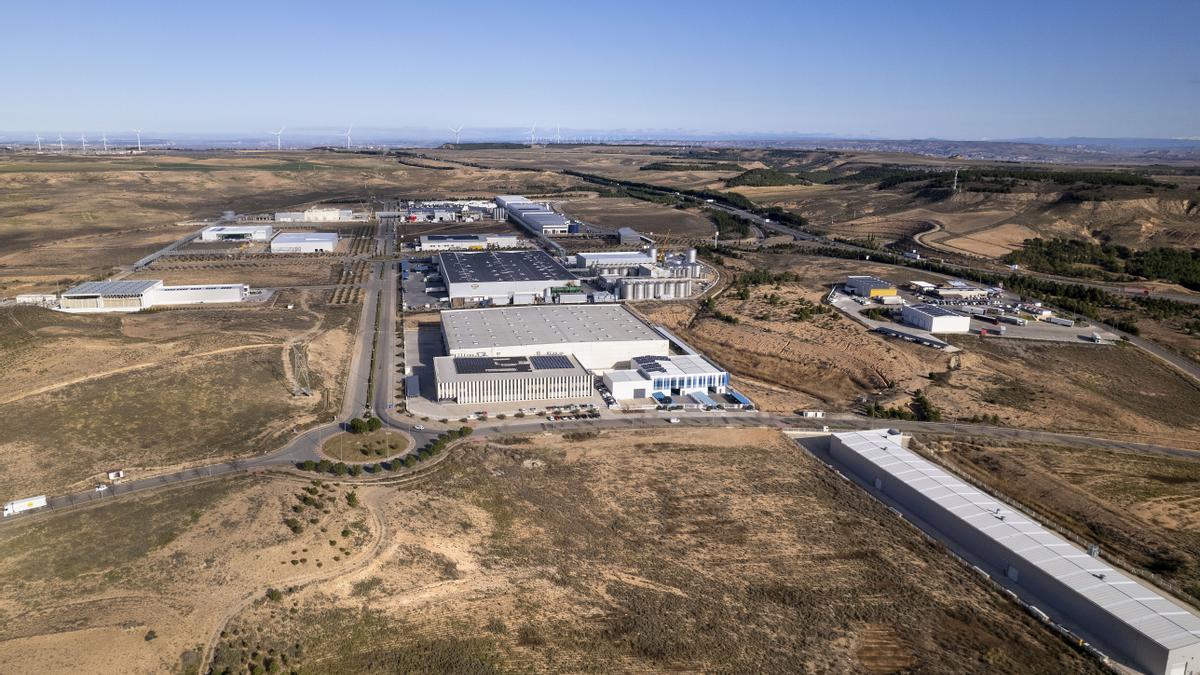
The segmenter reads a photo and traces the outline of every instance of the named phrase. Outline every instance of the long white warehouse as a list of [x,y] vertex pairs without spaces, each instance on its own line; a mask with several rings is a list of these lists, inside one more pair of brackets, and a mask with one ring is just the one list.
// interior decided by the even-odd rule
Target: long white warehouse
[[267,241],[272,237],[273,228],[269,225],[216,225],[205,228],[201,231],[200,240],[204,242],[227,241]]
[[1110,656],[1154,675],[1192,675],[1200,666],[1200,616],[1077,547],[1023,514],[905,448],[888,429],[833,434],[830,441],[830,457],[918,519],[918,524],[966,553],[967,558],[1013,589],[1027,601]]
[[941,306],[925,304],[907,305],[902,308],[902,320],[908,324],[932,333],[965,333],[970,331],[970,317],[953,312]]
[[242,284],[228,284],[173,286],[164,286],[162,280],[124,280],[113,281],[86,282],[64,292],[59,296],[58,307],[60,311],[76,313],[135,312],[156,306],[242,302],[250,288]]
[[339,238],[337,233],[313,232],[286,232],[278,234],[271,242],[270,247],[271,253],[305,253],[332,252],[336,249]]
[[553,354],[571,355],[585,368],[598,374],[623,364],[638,356],[666,356],[670,353],[668,340],[621,305],[613,304],[543,305],[442,311],[441,317],[447,355],[461,357],[475,356],[480,357],[533,356]]
[[421,251],[479,251],[493,249],[515,248],[521,245],[521,240],[517,235],[484,233],[486,234],[433,234],[420,236],[417,248]]
[[523,196],[511,195],[503,195],[495,198],[496,204],[502,208],[507,216],[516,223],[536,234],[547,235],[560,235],[569,233],[570,225],[568,219],[550,209],[547,205],[533,202]]

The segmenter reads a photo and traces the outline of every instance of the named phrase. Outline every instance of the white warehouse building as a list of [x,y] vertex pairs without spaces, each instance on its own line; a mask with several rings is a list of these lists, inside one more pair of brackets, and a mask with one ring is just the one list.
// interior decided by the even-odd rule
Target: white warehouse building
[[441,318],[447,355],[457,357],[511,357],[561,354],[573,356],[583,368],[599,374],[624,364],[637,356],[666,356],[670,353],[668,340],[621,305],[615,304],[566,304],[455,310],[442,311]]
[[443,252],[437,256],[438,264],[451,304],[458,307],[468,303],[490,303],[495,305],[530,304],[551,289],[578,285],[578,280],[564,267],[553,258],[541,250],[511,251]]
[[334,252],[337,246],[339,238],[337,233],[311,232],[285,232],[279,234],[272,239],[269,250],[273,253],[303,253]]
[[487,234],[433,234],[420,236],[417,248],[421,251],[477,251],[493,249],[518,248],[521,244],[521,240],[518,236],[510,234]]
[[584,398],[592,394],[593,378],[571,355],[543,355],[537,356],[477,357],[435,357],[434,362],[438,401],[466,404]]
[[495,198],[496,203],[511,220],[535,234],[548,235],[560,235],[569,233],[570,224],[568,219],[552,210],[548,205],[534,202],[522,196],[512,195],[502,195]]
[[185,286],[165,286],[161,280],[125,280],[113,281],[86,282],[61,293],[57,304],[60,311],[75,313],[134,312],[157,306],[242,302],[249,290],[248,286],[240,284],[191,285]]
[[347,209],[328,207],[313,207],[301,212],[276,212],[274,216],[275,222],[343,222],[356,220],[352,209]]
[[729,384],[729,374],[698,354],[666,356],[639,356],[631,359],[631,369],[609,371],[602,378],[616,400],[644,399],[658,394],[669,396],[700,394],[698,403],[709,394],[724,394]]
[[225,241],[268,241],[271,237],[274,229],[269,225],[215,225],[202,229],[199,240],[206,242]]
[[1102,560],[1085,552],[1008,504],[998,500],[902,446],[898,435],[882,429],[832,434],[829,456],[877,493],[880,499],[899,505],[917,526],[948,542],[973,565],[1015,592],[1019,597],[1108,656],[1152,675],[1192,675],[1200,670],[1200,615]]
[[970,329],[970,317],[953,312],[941,306],[926,304],[906,305],[902,308],[902,320],[908,324],[932,333],[967,333]]

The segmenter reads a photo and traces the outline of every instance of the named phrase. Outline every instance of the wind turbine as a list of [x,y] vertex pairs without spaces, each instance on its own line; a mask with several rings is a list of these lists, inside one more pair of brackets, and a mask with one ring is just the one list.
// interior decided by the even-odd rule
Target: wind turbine
[[277,150],[281,150],[281,136],[284,131],[286,127],[282,127],[276,132],[269,132],[276,136],[277,144]]
[[65,148],[64,141],[63,137],[61,133],[59,133],[57,138],[60,149],[60,153],[65,153]]
[[535,122],[529,131],[530,143],[531,146],[535,144],[536,140],[536,135],[537,123]]
[[42,153],[42,145],[41,143],[42,139],[39,134],[35,133],[35,141],[37,145],[37,149],[38,153]]
[[108,152],[108,142],[105,134],[102,133],[102,140],[104,154]]
[[137,150],[140,152],[142,148],[140,137],[141,129],[134,129],[134,131],[137,136]]
[[86,154],[87,148],[87,143],[85,134],[81,133],[80,139],[81,141],[81,151]]
[[556,137],[555,144],[561,144],[561,125],[556,123]]
[[351,133],[353,129],[354,124],[351,124],[345,134],[343,134],[346,138],[346,148],[349,149],[351,148]]
[[461,124],[460,127],[447,129],[455,134],[455,145],[459,145],[461,136],[461,130],[464,128]]

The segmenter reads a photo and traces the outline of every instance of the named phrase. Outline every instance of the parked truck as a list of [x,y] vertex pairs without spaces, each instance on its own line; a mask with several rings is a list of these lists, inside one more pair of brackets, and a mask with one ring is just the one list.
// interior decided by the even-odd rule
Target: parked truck
[[1050,317],[1046,319],[1046,321],[1053,324],[1066,327],[1073,327],[1075,322],[1072,320],[1060,317]]
[[4,505],[3,514],[5,518],[29,511],[47,506],[47,497],[42,495],[8,502]]
[[1007,314],[998,317],[999,320],[1006,323],[1019,326],[1023,326],[1027,325],[1028,321],[1021,317]]

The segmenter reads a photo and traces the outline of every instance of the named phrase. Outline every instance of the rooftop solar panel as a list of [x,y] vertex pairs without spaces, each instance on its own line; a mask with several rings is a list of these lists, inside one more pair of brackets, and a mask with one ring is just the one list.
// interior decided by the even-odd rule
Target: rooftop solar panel
[[541,355],[529,357],[529,359],[534,369],[540,370],[555,369],[571,369],[575,367],[568,355]]

